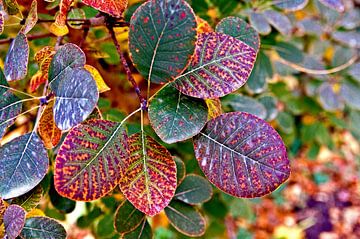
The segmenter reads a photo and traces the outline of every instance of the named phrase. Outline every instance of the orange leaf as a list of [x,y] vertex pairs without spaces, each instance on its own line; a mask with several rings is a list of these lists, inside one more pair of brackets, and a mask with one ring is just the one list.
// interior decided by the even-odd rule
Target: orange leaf
[[207,21],[197,16],[196,15],[197,28],[197,32],[198,34],[207,32],[211,32],[215,31],[213,29]]
[[98,10],[109,14],[115,17],[121,17],[121,16],[123,12],[126,8],[128,4],[128,1],[126,0],[101,0],[103,1],[95,0],[83,0],[82,2],[87,5],[92,7]]
[[69,30],[67,26],[66,27],[67,12],[68,12],[73,1],[74,0],[61,0],[60,5],[60,9],[58,14],[56,17],[55,21],[50,27],[50,32],[56,35],[57,36],[63,36],[69,33]]
[[51,101],[46,107],[40,119],[39,128],[39,134],[43,141],[46,148],[50,149],[54,147],[60,142],[61,136],[61,130],[57,128],[57,127],[54,120],[53,111],[53,107],[54,101]]

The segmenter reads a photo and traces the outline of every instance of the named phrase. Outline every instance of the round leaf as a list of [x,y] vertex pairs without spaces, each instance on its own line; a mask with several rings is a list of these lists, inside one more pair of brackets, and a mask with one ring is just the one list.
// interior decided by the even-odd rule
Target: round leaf
[[142,132],[129,137],[130,157],[125,161],[125,165],[119,185],[121,190],[127,199],[139,210],[149,216],[153,216],[159,213],[163,208],[167,206],[174,195],[177,184],[176,175],[176,165],[171,155],[166,148],[162,146],[150,137],[145,135]]
[[168,85],[161,89],[150,102],[149,111],[149,118],[154,130],[161,139],[165,142],[171,144],[179,141],[183,141],[192,137],[199,133],[206,123],[208,112],[205,103],[201,100],[192,98],[183,94],[171,85]]
[[115,216],[115,220],[114,225],[117,232],[122,233],[128,233],[134,230],[144,221],[145,215],[134,207],[128,200],[124,200],[120,205],[116,211]]
[[104,0],[100,1],[96,0],[82,0],[83,3],[101,11],[111,15],[118,18],[121,17],[123,12],[126,8],[128,4],[128,0]]
[[177,189],[174,197],[179,200],[189,204],[197,204],[209,201],[212,195],[212,187],[208,181],[202,177],[195,175],[189,175],[185,177],[185,178],[182,182],[178,187]]
[[42,198],[43,190],[41,186],[39,185],[29,192],[19,197],[15,198],[12,202],[12,204],[16,204],[20,206],[28,212],[29,212],[37,206]]
[[93,119],[77,126],[70,131],[59,150],[55,163],[55,174],[54,172],[55,187],[59,194],[70,199],[84,201],[88,201],[97,199],[105,195],[113,189],[118,183],[120,179],[121,163],[127,156],[126,133],[119,123],[103,120],[99,120]]
[[11,141],[0,148],[0,197],[7,199],[17,197],[26,193],[35,187],[43,179],[47,172],[49,163],[47,152],[40,138],[33,132],[21,136]]
[[193,53],[196,40],[196,23],[195,16],[190,6],[183,0],[171,0],[165,1],[155,0],[151,0],[140,6],[133,15],[130,22],[129,42],[129,46],[133,62],[140,73],[150,81],[156,83],[162,83],[171,81],[185,69],[189,62]]
[[242,112],[234,112],[222,115],[208,122],[204,129],[199,135],[194,138],[194,143],[195,155],[201,168],[208,179],[211,182],[220,189],[233,196],[250,198],[263,196],[273,191],[290,176],[290,168],[285,146],[277,132],[266,122],[250,114]]
[[20,233],[24,226],[26,213],[24,209],[17,205],[10,205],[6,210],[3,218],[5,229],[5,238],[8,239],[15,239]]
[[204,33],[199,35],[194,55],[191,63],[187,70],[181,75],[176,78],[175,85],[181,92],[187,95],[198,98],[216,98],[221,97],[238,89],[246,82],[253,68],[256,57],[256,52],[254,49],[243,42],[232,37],[221,33],[211,32],[209,33]]
[[25,225],[21,233],[21,237],[25,239],[37,238],[46,239],[65,239],[66,237],[66,232],[64,228],[61,224],[54,220],[46,217],[31,217],[33,218],[29,218],[25,221]]

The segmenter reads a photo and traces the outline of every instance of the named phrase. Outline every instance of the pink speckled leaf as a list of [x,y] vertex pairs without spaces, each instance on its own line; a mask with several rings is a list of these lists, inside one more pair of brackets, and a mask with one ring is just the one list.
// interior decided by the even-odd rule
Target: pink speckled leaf
[[222,33],[211,32],[209,33],[203,33],[199,35],[193,58],[191,64],[183,74],[177,77],[174,83],[178,90],[187,95],[198,98],[218,98],[230,93],[238,89],[245,84],[253,68],[256,57],[256,51],[251,47],[240,40]]
[[105,195],[113,189],[119,182],[121,175],[122,160],[127,159],[127,146],[126,133],[120,123],[104,120],[92,119],[77,126],[70,131],[59,150],[55,163],[54,183],[56,189],[60,195],[74,200],[89,201],[97,199]]
[[150,0],[141,5],[133,15],[130,22],[129,41],[129,46],[133,62],[140,73],[150,81],[156,83],[165,83],[173,80],[175,77],[183,72],[191,59],[194,52],[196,37],[196,21],[195,16],[190,6],[183,0],[170,0],[166,1],[154,0]]
[[82,0],[83,3],[101,11],[109,14],[115,17],[121,17],[122,14],[125,9],[126,9],[128,2],[127,0]]
[[121,180],[119,184],[121,190],[125,196],[136,208],[149,216],[153,216],[157,214],[168,205],[174,195],[177,184],[176,175],[176,165],[171,155],[166,148],[162,146],[150,137],[142,133],[138,133],[129,137],[130,157],[125,161],[125,165]]
[[222,115],[208,122],[204,129],[198,136],[194,137],[194,144],[195,154],[201,168],[209,180],[211,182],[220,189],[229,194],[238,197],[252,198],[265,195],[273,191],[289,177],[290,173],[290,167],[285,146],[277,132],[265,121],[253,115],[242,112],[235,112]]
[[5,238],[8,239],[15,239],[20,233],[25,223],[25,217],[26,213],[24,209],[21,207],[17,205],[10,205],[6,210],[3,218],[5,229]]

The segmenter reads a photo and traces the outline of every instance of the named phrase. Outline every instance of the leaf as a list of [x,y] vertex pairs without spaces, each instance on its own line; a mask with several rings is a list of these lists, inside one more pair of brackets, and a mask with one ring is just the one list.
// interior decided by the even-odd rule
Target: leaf
[[[86,15],[83,9],[79,8],[71,8],[67,15],[68,20],[69,19],[73,19],[84,20],[86,19]],[[80,21],[74,21],[76,22],[70,21],[69,20],[68,24],[71,28],[76,29],[82,29],[83,26],[82,25]]]
[[177,185],[179,185],[185,177],[186,173],[186,168],[185,164],[179,157],[175,156],[173,158],[176,164],[177,174]]
[[272,47],[276,50],[280,57],[290,62],[295,63],[299,63],[303,62],[304,58],[302,51],[292,44],[284,42],[277,42],[275,46]]
[[238,89],[245,84],[253,68],[256,57],[256,51],[251,47],[239,40],[221,33],[212,32],[208,33],[199,34],[194,56],[191,63],[187,70],[181,75],[176,78],[175,85],[178,90],[187,95],[198,98],[216,98],[221,97]]
[[46,105],[44,110],[41,116],[38,129],[39,135],[43,141],[44,144],[47,149],[51,149],[58,145],[59,141],[60,143],[62,133],[60,129],[56,126],[53,113],[54,101],[52,101],[47,105]]
[[5,238],[8,239],[15,239],[20,233],[24,226],[26,213],[24,209],[17,205],[10,205],[6,210],[3,218],[5,229]]
[[14,199],[12,202],[12,204],[16,204],[22,207],[26,212],[30,212],[33,209],[39,204],[42,197],[43,191],[41,186],[39,185],[34,188],[34,189],[23,195]]
[[319,98],[320,102],[324,109],[330,111],[336,110],[340,110],[344,108],[344,103],[339,93],[338,86],[333,85],[327,82],[325,82],[318,88]]
[[39,184],[46,174],[49,166],[48,156],[45,148],[39,137],[33,132],[32,132],[16,138],[8,143],[0,147],[0,196],[4,199],[8,199],[20,196],[26,193],[32,189],[38,184]]
[[16,1],[17,0],[3,0],[2,3],[4,4],[4,8],[5,12],[9,14],[10,15],[15,15],[19,13],[20,11],[19,6]]
[[360,13],[359,9],[354,8],[352,9],[348,9],[350,10],[346,12],[341,20],[340,25],[341,26],[348,30],[351,30],[357,28],[359,25],[360,27]]
[[272,77],[273,75],[273,68],[269,58],[263,51],[260,51],[257,57],[253,71],[251,73],[246,85],[248,90],[252,93],[253,93],[257,94],[262,92],[266,89],[267,85],[267,79]]
[[61,80],[68,69],[82,67],[86,64],[86,58],[84,52],[76,45],[71,43],[67,43],[58,49],[51,62],[49,70],[49,74],[48,79],[50,88],[55,92],[57,89]]
[[90,65],[85,65],[84,68],[88,71],[89,71],[92,76],[94,79],[96,83],[99,93],[102,93],[110,90],[110,89],[106,84],[99,72],[96,68]]
[[342,0],[319,0],[320,2],[326,6],[335,10],[339,12],[344,12],[345,8],[344,3],[343,5]]
[[259,13],[251,12],[249,17],[249,21],[252,27],[258,32],[263,35],[266,35],[270,33],[271,31],[271,27],[263,14]]
[[340,31],[336,31],[332,33],[332,37],[337,41],[346,45],[352,48],[360,48],[360,32],[354,31],[350,31],[344,32]]
[[37,9],[37,0],[33,0],[33,1],[30,7],[30,10],[26,19],[24,26],[21,28],[20,32],[26,35],[28,33],[29,33],[36,24],[38,20]]
[[278,126],[283,133],[288,134],[292,134],[294,131],[295,126],[294,117],[290,114],[286,112],[279,112],[279,113],[276,119],[276,124],[277,122]]
[[122,239],[152,239],[153,237],[152,229],[146,218],[145,218],[139,226],[133,231],[129,233],[123,235]]
[[188,204],[198,204],[203,203],[211,199],[212,193],[212,187],[208,181],[202,177],[199,176],[194,174],[189,174],[191,175],[187,175],[180,185],[178,187],[175,194],[174,198],[175,198]]
[[255,50],[258,51],[258,50],[260,46],[260,39],[258,34],[257,31],[248,24],[243,20],[241,18],[235,17],[228,17],[223,19],[217,24],[216,28],[216,32],[224,33],[244,42]]
[[19,33],[16,37],[11,43],[8,51],[6,57],[4,68],[4,73],[7,80],[8,81],[15,81],[23,79],[26,75],[27,73],[27,69],[29,54],[29,48],[28,41],[26,37],[23,33]]
[[263,196],[273,191],[290,176],[290,168],[285,146],[277,132],[266,122],[250,114],[242,112],[233,112],[224,114],[208,122],[204,129],[198,136],[194,137],[194,145],[195,155],[201,168],[208,179],[217,187],[232,196],[250,198]]
[[96,9],[103,12],[111,15],[112,16],[119,18],[121,17],[128,4],[128,0],[106,0],[102,1],[92,0],[82,0],[83,3]]
[[192,237],[202,236],[205,232],[206,224],[205,218],[192,206],[186,204],[182,202],[175,200],[171,202],[169,206],[165,208],[165,213],[168,218],[171,225],[184,235]]
[[0,98],[2,99],[0,102],[0,139],[4,136],[6,129],[10,126],[15,122],[15,117],[21,113],[22,105],[22,103],[18,97],[12,93],[12,91],[8,89],[9,86],[1,69],[0,70]]
[[177,183],[176,180],[176,165],[171,155],[167,150],[167,149],[159,144],[149,136],[147,136],[143,133],[137,133],[129,137],[128,141],[130,148],[130,157],[125,162],[125,166],[122,172],[122,176],[119,185],[121,190],[127,199],[139,210],[149,216],[153,216],[159,213],[163,208],[167,206],[174,195]]
[[21,237],[25,239],[37,238],[46,239],[65,239],[66,237],[66,232],[63,226],[59,223],[53,219],[46,217],[33,217],[31,218],[30,218],[25,221],[25,225],[22,231],[21,232]]
[[302,9],[308,4],[309,0],[276,0],[274,1],[275,6],[281,9],[289,11],[297,11]]
[[227,105],[231,107],[234,111],[240,111],[249,113],[254,115],[262,119],[265,119],[267,113],[266,109],[261,103],[254,99],[250,97],[238,94],[232,94],[225,96],[222,100],[223,105]]
[[54,182],[54,178],[52,173],[51,175],[51,179],[49,192],[48,193],[50,197],[51,204],[60,212],[64,214],[70,213],[74,210],[76,206],[76,202],[72,200],[65,197],[60,196],[56,190],[55,187]]
[[258,99],[259,102],[264,105],[265,109],[266,107],[267,114],[265,119],[267,120],[265,121],[271,121],[277,117],[278,111],[277,106],[278,102],[276,98],[270,95],[264,95],[259,98]]
[[290,35],[292,30],[292,26],[290,21],[288,17],[276,11],[272,10],[267,10],[263,13],[267,21],[277,30],[283,35]]
[[58,86],[54,92],[55,94],[55,102],[53,110],[54,117],[57,127],[61,130],[67,130],[84,121],[89,116],[96,106],[99,96],[96,84],[90,73],[84,69],[78,68],[76,69],[67,69],[63,74]]
[[177,76],[182,73],[190,61],[194,50],[196,39],[196,21],[195,16],[190,6],[183,0],[170,0],[166,1],[152,0],[144,3],[136,10],[132,17],[130,22],[129,41],[129,46],[132,59],[136,67],[142,75],[150,81],[156,83],[163,83],[171,81]]
[[350,67],[348,72],[351,77],[360,83],[360,62],[358,63],[353,64],[351,67]]
[[34,57],[35,61],[39,64],[40,70],[34,75],[32,77],[30,81],[30,91],[33,92],[37,90],[40,86],[48,80],[48,74],[51,62],[55,54],[55,50],[53,47],[47,46],[46,46],[36,53]]
[[67,12],[68,12],[73,1],[74,0],[61,0],[59,6],[60,7],[59,12],[56,16],[55,21],[55,22],[51,24],[50,28],[50,32],[59,37],[59,36],[63,36],[68,34],[69,32],[69,30],[67,26],[66,25]]
[[128,233],[135,230],[144,220],[145,218],[145,214],[144,214],[135,208],[129,201],[125,200],[119,205],[115,213],[115,220],[114,225],[117,232],[122,233]]
[[206,32],[212,32],[214,31],[210,24],[205,20],[201,18],[198,16],[196,16],[197,28],[197,34],[200,34]]
[[60,148],[55,161],[55,168],[54,173],[55,187],[59,194],[70,199],[84,201],[89,201],[97,199],[105,195],[113,189],[119,182],[121,176],[120,173],[122,162],[127,156],[127,151],[126,133],[119,123],[103,120],[98,120],[94,119],[85,122],[73,128],[66,137],[64,142]]
[[154,98],[150,101],[149,110],[149,117],[151,125],[159,137],[165,142],[169,144],[185,140],[191,138],[200,132],[206,123],[207,119],[207,110],[205,104],[202,100],[192,98],[183,94],[171,85],[167,85],[156,94]]
[[354,84],[349,82],[344,82],[341,87],[340,92],[341,96],[342,96],[346,103],[346,104],[355,109],[360,110],[360,87],[358,84]]
[[0,226],[3,222],[3,216],[6,210],[7,206],[6,206],[4,201],[0,196]]
[[219,98],[214,98],[216,99],[205,99],[205,102],[208,108],[208,120],[217,117],[223,113],[222,111],[222,107],[221,102]]

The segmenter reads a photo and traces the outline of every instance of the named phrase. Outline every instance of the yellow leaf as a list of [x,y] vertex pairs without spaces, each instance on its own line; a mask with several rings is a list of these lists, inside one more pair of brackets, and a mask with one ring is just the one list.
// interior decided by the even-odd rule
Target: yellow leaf
[[29,218],[39,216],[45,216],[45,213],[41,210],[37,208],[32,209],[30,212],[29,211],[26,215],[26,218]]
[[51,24],[49,31],[55,35],[58,36],[63,36],[68,34],[69,32],[69,30],[67,26],[65,25],[60,24],[57,22],[55,22]]
[[274,236],[275,238],[288,239],[303,239],[304,237],[304,233],[302,228],[295,226],[288,227],[288,226],[281,225],[277,227],[276,227],[274,232]]
[[97,86],[100,93],[106,92],[107,91],[111,89],[106,85],[106,84],[102,77],[96,68],[90,65],[85,65],[85,69],[90,72],[90,73],[93,77],[95,81]]
[[205,102],[208,108],[208,119],[212,119],[217,117],[221,115],[222,113],[221,101],[217,98],[215,99],[205,99]]
[[0,224],[0,238],[3,238],[5,235],[5,228],[4,224]]
[[212,32],[214,31],[210,25],[207,21],[197,16],[196,15],[197,28],[197,32],[198,34],[208,32]]

